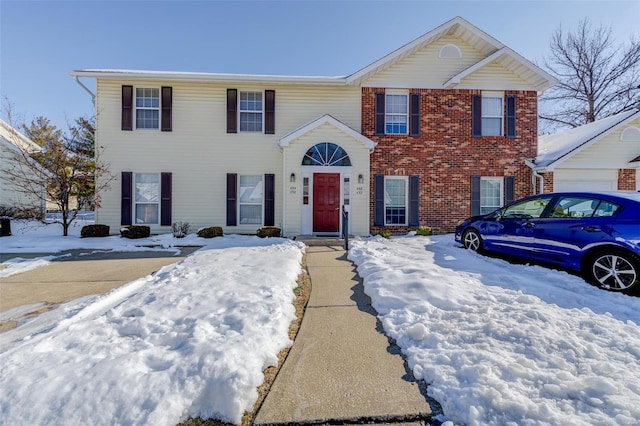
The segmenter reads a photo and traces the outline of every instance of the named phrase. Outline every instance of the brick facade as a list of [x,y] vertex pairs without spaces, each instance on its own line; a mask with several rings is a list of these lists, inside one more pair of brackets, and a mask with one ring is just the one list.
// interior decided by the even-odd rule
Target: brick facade
[[636,191],[636,173],[637,173],[636,169],[620,169],[618,172],[618,190],[629,191]]
[[[496,137],[472,138],[472,95],[482,93],[476,90],[409,89],[410,93],[420,93],[420,135],[415,137],[406,135],[375,136],[375,94],[385,92],[384,88],[362,88],[362,134],[378,143],[370,158],[371,176],[378,174],[403,176],[420,175],[419,208],[419,225],[432,226],[434,233],[452,232],[458,221],[470,215],[470,178],[475,175],[489,177],[515,176],[515,199],[532,194],[532,171],[525,163],[525,159],[532,159],[536,157],[537,129],[537,95],[535,91],[505,91],[505,95],[516,95],[516,138]],[[391,231],[405,232],[407,227],[385,227]],[[370,214],[373,225],[373,199]],[[372,226],[372,234],[380,230]],[[374,190],[371,178],[371,195]]]

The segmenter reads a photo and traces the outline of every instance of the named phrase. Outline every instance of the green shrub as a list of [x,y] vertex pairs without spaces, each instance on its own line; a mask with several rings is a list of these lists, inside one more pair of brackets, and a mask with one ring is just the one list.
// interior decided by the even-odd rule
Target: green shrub
[[383,229],[379,231],[378,235],[379,235],[387,239],[389,239],[391,236],[391,231],[387,229]]
[[136,239],[145,238],[150,236],[150,226],[131,225],[120,229],[121,236],[127,238],[132,239]]
[[219,237],[223,236],[223,232],[221,227],[217,226],[211,226],[213,227],[208,227],[199,229],[197,232],[197,236],[203,238],[210,238]]
[[265,227],[258,229],[257,234],[257,236],[261,238],[270,237],[280,237],[281,233],[281,229],[277,227],[267,226],[269,227]]
[[431,236],[432,234],[432,228],[428,226],[417,226],[419,227],[413,229],[417,233],[414,235],[419,236]]
[[189,233],[190,227],[189,223],[187,222],[177,222],[172,224],[172,228],[173,236],[176,238],[183,238]]
[[108,225],[96,224],[92,224],[90,225],[86,225],[81,228],[81,238],[94,237],[105,237],[109,236],[110,231],[110,227]]

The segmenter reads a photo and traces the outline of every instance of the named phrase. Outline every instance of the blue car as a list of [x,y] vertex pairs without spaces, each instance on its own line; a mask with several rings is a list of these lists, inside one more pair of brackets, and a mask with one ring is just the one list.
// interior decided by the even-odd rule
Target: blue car
[[569,192],[541,194],[524,198],[486,215],[473,217],[460,222],[456,228],[455,239],[466,248],[479,252],[490,252],[519,258],[545,264],[549,264],[580,273],[588,282],[608,290],[629,293],[640,293],[640,193],[614,192]]

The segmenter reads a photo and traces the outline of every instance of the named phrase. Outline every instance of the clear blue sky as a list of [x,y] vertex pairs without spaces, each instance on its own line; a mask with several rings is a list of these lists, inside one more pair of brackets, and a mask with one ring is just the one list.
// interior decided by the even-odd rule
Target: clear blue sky
[[551,36],[556,28],[573,29],[585,16],[595,25],[613,26],[616,42],[627,43],[631,36],[640,37],[640,0],[578,1],[488,1],[157,1],[56,1],[0,0],[0,91],[3,102],[1,118],[6,119],[6,98],[12,106],[13,115],[28,121],[39,115],[47,117],[55,124],[66,129],[66,120],[94,114],[90,96],[67,74],[72,70],[89,68],[161,70],[228,73],[337,76],[352,73],[456,16],[461,16],[528,59],[540,63],[546,54]]

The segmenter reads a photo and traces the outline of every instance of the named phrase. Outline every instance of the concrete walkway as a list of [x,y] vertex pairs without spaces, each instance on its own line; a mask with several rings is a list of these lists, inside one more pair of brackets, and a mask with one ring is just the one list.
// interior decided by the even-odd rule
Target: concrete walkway
[[272,424],[368,421],[375,422],[429,421],[433,412],[429,398],[407,369],[398,347],[391,343],[383,333],[369,298],[364,294],[362,282],[341,246],[314,246],[307,248],[307,268],[312,282],[312,293],[296,340],[270,391],[255,417],[254,424]]

